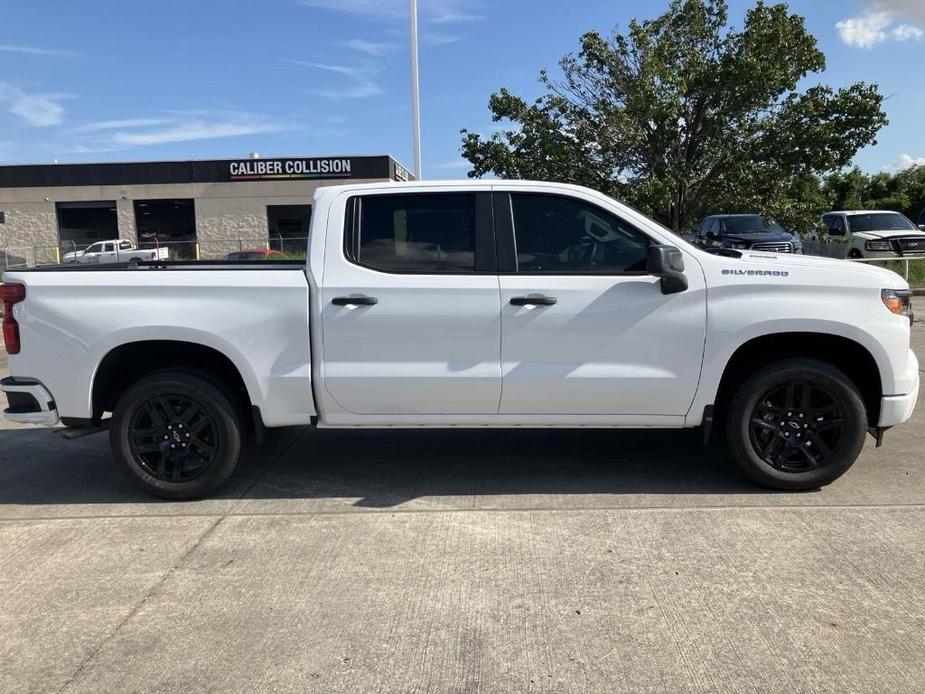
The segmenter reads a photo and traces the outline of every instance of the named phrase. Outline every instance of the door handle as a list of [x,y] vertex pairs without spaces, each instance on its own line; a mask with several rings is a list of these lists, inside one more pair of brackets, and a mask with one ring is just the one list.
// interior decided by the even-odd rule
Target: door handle
[[332,300],[332,304],[336,306],[370,306],[378,304],[378,299],[374,297],[364,296],[352,296],[350,297],[337,297]]
[[557,299],[553,297],[543,296],[526,296],[522,297],[515,297],[511,298],[509,303],[514,306],[523,306],[538,305],[547,306],[556,304]]

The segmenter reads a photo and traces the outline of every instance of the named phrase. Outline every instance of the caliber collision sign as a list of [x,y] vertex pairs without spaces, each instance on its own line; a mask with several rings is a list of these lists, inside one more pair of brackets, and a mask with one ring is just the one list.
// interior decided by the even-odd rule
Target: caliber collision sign
[[318,159],[252,159],[229,162],[229,171],[231,180],[270,180],[295,179],[350,178],[352,174],[350,159],[342,158],[322,158]]

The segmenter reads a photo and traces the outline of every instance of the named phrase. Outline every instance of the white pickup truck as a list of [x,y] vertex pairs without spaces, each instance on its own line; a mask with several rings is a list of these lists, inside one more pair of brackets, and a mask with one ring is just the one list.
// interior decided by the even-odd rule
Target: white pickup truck
[[901,257],[925,257],[925,233],[901,213],[890,211],[864,210],[829,212],[822,217],[829,237],[847,239],[846,256],[851,259],[870,258],[891,259]]
[[2,381],[13,421],[86,428],[107,425],[117,464],[146,491],[167,498],[201,497],[218,488],[235,469],[250,434],[272,427],[575,427],[682,428],[721,428],[741,469],[762,485],[794,490],[818,488],[841,476],[859,456],[867,431],[876,436],[911,417],[919,386],[919,363],[910,348],[910,291],[895,272],[832,259],[732,250],[713,256],[689,244],[665,228],[602,194],[574,186],[523,181],[389,183],[324,187],[316,192],[307,263],[162,263],[8,272],[1,291],[5,306],[4,332],[12,375]]
[[135,264],[145,261],[166,260],[169,256],[168,247],[161,247],[146,249],[135,248],[131,241],[124,239],[114,239],[94,243],[82,251],[66,252],[62,258],[63,263],[95,264],[116,263],[123,262]]

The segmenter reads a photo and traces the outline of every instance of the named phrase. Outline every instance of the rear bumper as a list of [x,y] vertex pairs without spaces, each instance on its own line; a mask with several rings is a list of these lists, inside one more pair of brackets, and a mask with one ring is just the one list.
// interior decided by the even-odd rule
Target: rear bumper
[[902,394],[883,396],[881,400],[879,427],[888,427],[901,424],[909,419],[913,412],[918,396],[920,385],[919,364],[915,355],[911,352],[908,364],[908,378],[905,382],[909,384],[906,393]]
[[7,396],[10,405],[3,413],[5,418],[14,422],[53,426],[59,422],[59,416],[53,396],[40,382],[30,379],[8,377],[0,380],[0,388]]

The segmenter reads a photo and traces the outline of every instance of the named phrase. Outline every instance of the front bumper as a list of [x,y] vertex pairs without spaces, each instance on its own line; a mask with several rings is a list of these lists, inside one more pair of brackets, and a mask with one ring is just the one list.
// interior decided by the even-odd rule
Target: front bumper
[[[910,353],[907,370],[908,379],[904,379],[908,386],[902,389],[908,391],[904,394],[882,396],[881,401],[879,427],[888,427],[901,424],[911,417],[918,398],[920,384],[919,363],[914,353]],[[903,385],[902,380],[897,385]]]
[[53,396],[40,382],[31,379],[7,377],[0,380],[0,388],[7,396],[10,405],[3,413],[7,420],[19,423],[37,424],[47,426],[53,426],[59,422],[59,416]]

